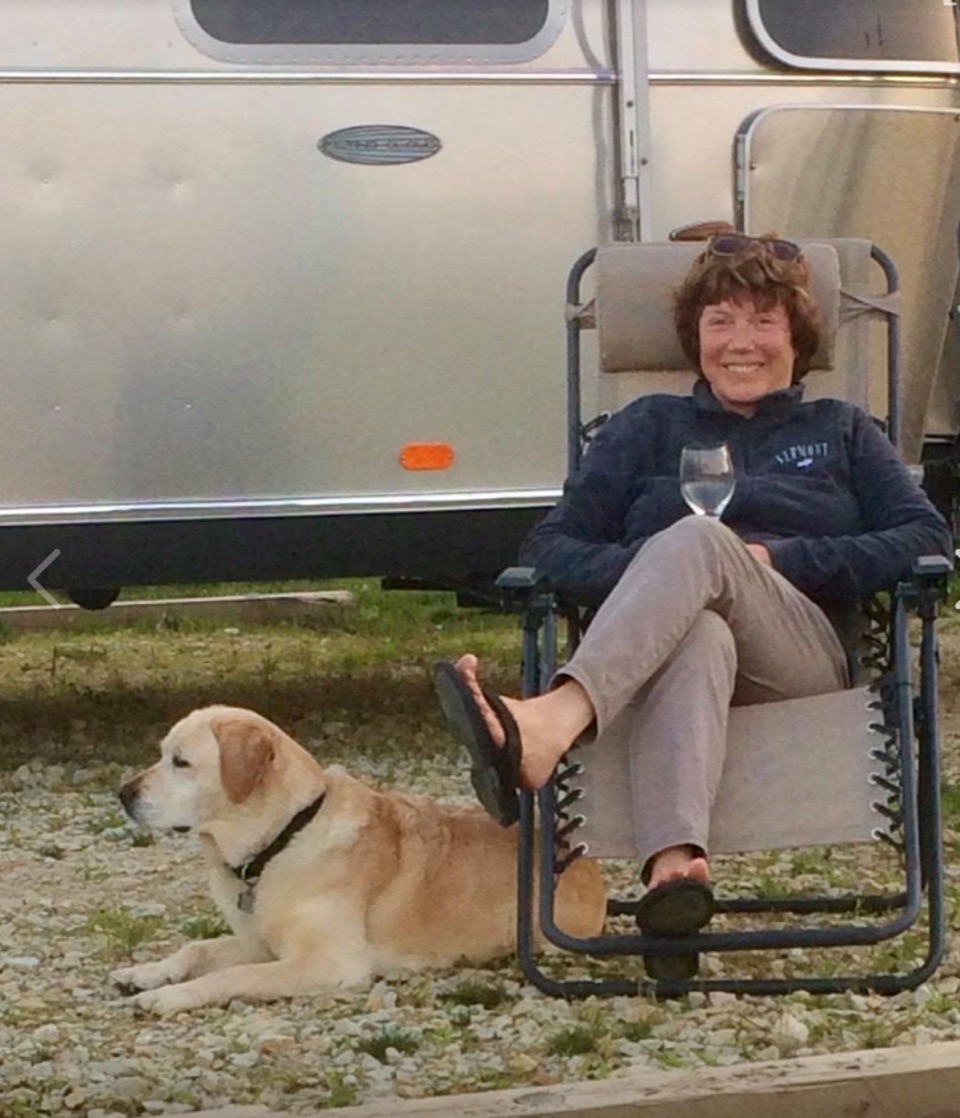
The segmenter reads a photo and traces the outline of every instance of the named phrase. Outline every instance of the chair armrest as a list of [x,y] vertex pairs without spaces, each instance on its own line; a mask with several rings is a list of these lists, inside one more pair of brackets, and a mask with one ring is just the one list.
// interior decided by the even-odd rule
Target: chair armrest
[[916,611],[924,619],[932,620],[936,616],[939,606],[945,599],[948,587],[948,577],[954,569],[952,559],[946,556],[933,554],[921,556],[914,562],[910,576],[897,584],[895,594],[910,609]]
[[920,557],[915,561],[911,572],[914,577],[924,582],[948,576],[954,569],[953,561],[949,557],[941,555],[925,555]]
[[499,589],[503,608],[510,612],[529,614],[531,610],[540,617],[553,608],[554,600],[546,576],[532,567],[513,566],[505,569],[495,580],[495,585]]
[[546,587],[546,578],[533,567],[512,566],[504,569],[495,581],[495,585],[502,590],[510,591],[531,590]]

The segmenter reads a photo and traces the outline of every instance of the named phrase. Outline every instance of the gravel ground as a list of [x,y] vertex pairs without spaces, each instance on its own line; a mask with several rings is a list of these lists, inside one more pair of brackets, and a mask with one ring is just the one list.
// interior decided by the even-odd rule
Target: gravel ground
[[[625,997],[568,1004],[548,998],[521,982],[512,961],[410,977],[355,993],[261,1005],[238,1003],[163,1019],[138,1016],[106,979],[113,967],[166,954],[188,935],[209,935],[217,920],[205,893],[202,867],[192,838],[163,837],[149,844],[124,824],[113,790],[126,773],[115,766],[77,771],[35,763],[0,778],[0,1115],[71,1114],[93,1118],[172,1113],[257,1102],[277,1110],[301,1113],[388,1097],[414,1097],[604,1077],[639,1067],[692,1067],[960,1038],[960,981],[955,950],[933,984],[892,999],[853,996],[765,999],[699,994],[665,1004]],[[465,794],[462,772],[442,758],[364,764],[349,760],[354,774],[451,799]],[[797,875],[798,867],[783,859],[739,865],[740,876]],[[775,967],[802,962],[795,954]]]

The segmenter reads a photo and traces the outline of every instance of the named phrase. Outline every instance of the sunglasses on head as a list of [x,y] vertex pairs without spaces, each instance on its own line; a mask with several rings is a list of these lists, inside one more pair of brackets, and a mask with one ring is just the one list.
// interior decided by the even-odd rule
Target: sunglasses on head
[[751,252],[769,255],[779,260],[787,262],[800,260],[803,254],[801,248],[792,241],[776,238],[757,238],[737,233],[723,233],[714,235],[709,239],[707,248],[710,253],[721,256],[733,256]]

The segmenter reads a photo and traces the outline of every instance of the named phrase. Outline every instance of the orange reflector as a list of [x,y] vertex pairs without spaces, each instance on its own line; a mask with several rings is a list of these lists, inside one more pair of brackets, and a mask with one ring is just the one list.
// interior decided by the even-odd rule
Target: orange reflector
[[403,468],[413,471],[420,470],[442,470],[447,469],[454,463],[454,452],[452,447],[445,443],[412,443],[406,445],[401,449],[399,459]]

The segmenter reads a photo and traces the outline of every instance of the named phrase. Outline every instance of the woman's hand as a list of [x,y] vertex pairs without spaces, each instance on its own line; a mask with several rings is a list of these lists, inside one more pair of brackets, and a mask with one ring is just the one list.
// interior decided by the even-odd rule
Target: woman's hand
[[757,543],[749,543],[745,545],[748,551],[760,562],[768,566],[772,566],[772,561],[770,553],[768,549],[765,545]]

